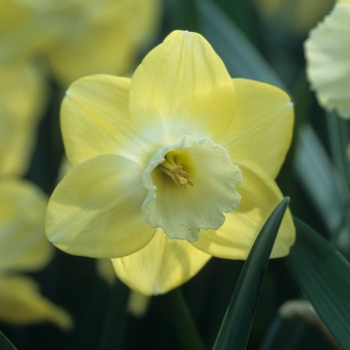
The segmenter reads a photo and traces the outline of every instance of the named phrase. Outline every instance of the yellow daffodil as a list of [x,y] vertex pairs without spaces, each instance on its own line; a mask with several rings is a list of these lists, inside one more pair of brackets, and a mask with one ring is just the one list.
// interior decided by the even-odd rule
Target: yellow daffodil
[[126,73],[134,61],[137,49],[151,38],[157,27],[160,9],[160,0],[89,0],[85,1],[77,0],[54,1],[50,0],[3,0],[0,5],[0,45],[2,52],[0,63],[37,56],[46,58],[56,78],[65,85],[84,75],[96,73]]
[[311,31],[308,39],[305,43],[305,52],[307,63],[307,73],[313,89],[321,105],[328,110],[336,109],[340,116],[347,119],[350,118],[350,43],[349,39],[350,35],[350,0],[343,0],[337,2],[329,15],[315,28]]
[[268,25],[277,25],[292,33],[299,35],[305,35],[323,16],[329,12],[335,0],[253,0],[259,12]]
[[43,322],[47,321],[52,322],[66,331],[72,327],[72,321],[67,312],[52,303],[41,295],[37,284],[32,278],[24,276],[23,273],[39,270],[47,264],[52,255],[52,247],[48,242],[44,233],[44,224],[47,199],[33,184],[15,178],[2,177],[0,181],[0,321],[15,324],[23,324]]
[[24,174],[28,167],[30,159],[35,143],[35,137],[38,122],[45,106],[46,94],[46,85],[38,68],[33,64],[27,62],[0,66],[0,78],[1,82],[0,91],[0,175],[16,176]]
[[[270,85],[248,80],[231,78],[222,62],[205,39],[196,33],[175,31],[147,55],[131,79],[105,75],[99,75],[82,78],[70,86],[62,105],[61,124],[67,156],[72,168],[56,188],[49,201],[46,224],[49,240],[64,252],[97,258],[112,258],[116,273],[129,287],[145,295],[164,293],[192,278],[212,256],[231,259],[245,259],[263,223],[282,197],[274,180],[286,155],[292,135],[293,113],[292,103],[284,92]],[[290,213],[286,212],[271,257],[286,256],[294,240],[295,232]]]

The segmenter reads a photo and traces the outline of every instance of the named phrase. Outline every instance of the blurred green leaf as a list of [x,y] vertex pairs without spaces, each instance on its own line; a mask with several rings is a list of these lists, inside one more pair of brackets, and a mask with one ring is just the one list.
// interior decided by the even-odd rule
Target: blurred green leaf
[[11,343],[5,335],[0,331],[0,349],[3,350],[17,350],[15,346]]
[[284,214],[289,202],[289,198],[285,198],[275,209],[265,223],[255,241],[242,270],[233,295],[227,310],[213,349],[215,350],[232,349],[245,349],[248,339],[257,303],[273,245]]
[[347,194],[344,190],[344,185],[342,181],[331,162],[324,148],[316,134],[310,125],[307,125],[301,129],[299,146],[296,151],[295,164],[296,173],[302,184],[321,215],[328,229],[331,231],[337,230],[342,221],[343,211],[347,198]]
[[334,337],[343,349],[350,349],[350,265],[334,247],[326,240],[300,220],[295,219],[295,223],[297,230],[297,239],[287,258],[287,262],[294,277],[301,289],[308,298],[316,311]]
[[167,317],[170,319],[171,325],[175,331],[182,346],[182,350],[205,350],[206,348],[198,332],[180,288],[178,288],[163,296],[163,299],[165,299],[167,307],[166,308]]
[[198,9],[201,16],[200,25],[201,23],[201,32],[224,62],[228,70],[232,77],[239,77],[257,80],[277,86],[286,90],[285,86],[280,79],[264,59],[234,23],[221,11],[219,7],[209,0],[201,0],[197,2]]
[[107,350],[114,349],[112,350],[122,349],[123,345],[124,337],[128,322],[128,314],[126,308],[127,302],[129,295],[130,290],[120,281],[116,278],[112,286],[110,298],[107,310],[99,348],[101,350]]

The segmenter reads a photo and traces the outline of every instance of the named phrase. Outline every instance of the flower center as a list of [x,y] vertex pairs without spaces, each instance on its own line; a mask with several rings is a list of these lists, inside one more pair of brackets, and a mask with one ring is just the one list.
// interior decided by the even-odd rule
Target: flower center
[[178,165],[174,162],[174,158],[170,160],[169,160],[167,156],[166,156],[164,161],[158,166],[159,170],[171,177],[171,178],[175,183],[177,185],[185,189],[186,189],[187,185],[194,186],[193,182],[189,179],[191,175],[184,171],[182,165]]
[[[225,149],[208,138],[195,139],[188,135],[184,135],[175,142],[158,149],[148,163],[143,173],[142,180],[143,186],[149,191],[142,206],[142,210],[147,216],[146,222],[152,226],[161,228],[170,239],[185,239],[191,242],[195,242],[201,229],[217,230],[223,223],[225,218],[223,213],[232,211],[240,201],[240,196],[234,187],[241,182],[242,178],[240,169],[232,163],[229,155]],[[196,185],[190,190],[186,190],[187,185],[193,186],[192,175]]]

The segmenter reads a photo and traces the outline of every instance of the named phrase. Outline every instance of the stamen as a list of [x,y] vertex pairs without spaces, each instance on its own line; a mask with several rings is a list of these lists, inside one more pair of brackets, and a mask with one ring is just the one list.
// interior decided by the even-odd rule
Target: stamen
[[187,172],[183,170],[183,166],[179,166],[175,164],[171,164],[166,158],[163,162],[159,167],[161,171],[162,171],[166,174],[171,177],[174,182],[179,186],[185,189],[187,188],[187,185],[194,186],[194,183],[189,179],[191,175],[187,173]]

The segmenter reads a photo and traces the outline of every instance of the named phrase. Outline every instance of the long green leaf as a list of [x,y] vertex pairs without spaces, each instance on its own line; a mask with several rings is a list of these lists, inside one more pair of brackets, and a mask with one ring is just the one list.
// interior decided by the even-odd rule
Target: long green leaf
[[294,277],[301,289],[308,298],[324,323],[343,349],[350,349],[350,265],[334,247],[326,240],[300,220],[295,219],[297,231],[297,239],[287,258],[287,262]]
[[285,198],[276,208],[272,213],[264,225],[254,243],[250,253],[245,263],[236,286],[235,290],[229,305],[213,349],[216,350],[231,349],[240,350],[245,349],[248,339],[257,303],[273,245],[282,219],[289,202],[289,198]]
[[285,86],[277,75],[267,63],[258,51],[254,47],[239,29],[220,9],[215,3],[209,0],[201,0],[197,2],[198,9],[201,16],[201,32],[210,43],[218,54],[223,60],[228,70],[232,77],[239,77],[257,80],[281,87],[286,90]]
[[0,349],[3,350],[17,350],[15,346],[11,343],[5,335],[0,331]]
[[341,179],[332,164],[325,150],[316,134],[310,125],[306,125],[300,132],[300,142],[296,152],[295,162],[296,168],[296,173],[302,184],[321,215],[327,227],[331,232],[338,229],[342,221],[342,215],[347,198],[347,194],[342,189],[346,188],[346,184],[342,183]]

